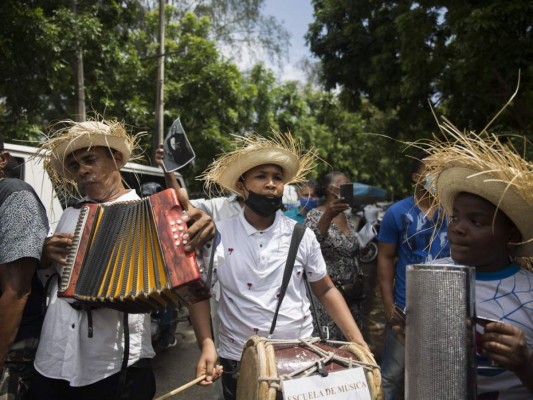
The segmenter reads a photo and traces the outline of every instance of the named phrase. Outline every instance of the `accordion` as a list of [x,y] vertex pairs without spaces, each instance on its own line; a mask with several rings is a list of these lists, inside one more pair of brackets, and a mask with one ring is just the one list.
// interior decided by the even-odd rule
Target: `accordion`
[[143,199],[109,204],[87,204],[82,206],[74,234],[73,243],[67,257],[67,265],[63,268],[58,293],[59,297],[73,298],[89,305],[103,306],[131,313],[146,313],[161,309],[180,300],[188,305],[209,298],[209,290],[205,286],[194,252],[185,254],[183,236],[187,231],[187,225],[181,218],[183,212],[174,189],[168,189]]

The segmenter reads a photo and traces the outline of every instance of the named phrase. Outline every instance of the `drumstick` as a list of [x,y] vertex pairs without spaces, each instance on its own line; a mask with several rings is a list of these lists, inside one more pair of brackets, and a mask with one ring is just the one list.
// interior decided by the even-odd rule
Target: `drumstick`
[[179,387],[164,395],[157,398],[154,400],[164,400],[174,396],[184,390],[200,382],[205,379],[207,375],[204,374],[187,383],[186,384]]

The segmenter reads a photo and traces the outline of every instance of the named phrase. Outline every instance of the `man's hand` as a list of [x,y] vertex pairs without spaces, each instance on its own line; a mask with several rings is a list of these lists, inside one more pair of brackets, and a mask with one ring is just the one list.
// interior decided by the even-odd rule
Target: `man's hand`
[[54,235],[45,239],[41,260],[44,267],[48,267],[52,261],[62,265],[67,265],[66,257],[67,257],[69,249],[72,244],[73,235],[68,233],[55,233]]
[[195,249],[200,249],[203,245],[214,237],[215,233],[215,225],[211,217],[201,210],[196,208],[190,203],[186,189],[180,188],[182,189],[177,190],[178,195],[178,199],[183,208],[184,212],[183,219],[185,222],[192,221],[192,225],[189,226],[188,231],[183,237],[183,239],[188,241],[185,244],[185,251],[189,252]]
[[388,322],[391,324],[391,329],[393,333],[400,342],[401,344],[405,346],[405,328],[406,326],[405,315],[395,307]]

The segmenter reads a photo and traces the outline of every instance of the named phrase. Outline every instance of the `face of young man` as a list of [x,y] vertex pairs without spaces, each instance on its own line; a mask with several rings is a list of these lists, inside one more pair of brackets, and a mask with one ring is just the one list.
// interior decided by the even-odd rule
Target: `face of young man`
[[81,149],[69,154],[66,158],[65,165],[68,172],[75,180],[80,191],[94,200],[100,202],[107,202],[115,199],[124,192],[118,165],[122,165],[122,156],[120,152],[114,152],[113,157],[107,148],[103,147],[95,147],[90,149]]
[[451,255],[456,263],[468,266],[474,266],[480,272],[496,271],[505,267],[509,264],[509,241],[519,241],[518,231],[504,213],[498,212],[495,217],[496,207],[486,200],[476,195],[468,193],[461,193],[455,198],[452,215],[448,219],[448,238],[450,243]]
[[240,189],[244,199],[247,199],[249,195],[249,191],[262,195],[274,197],[282,197],[284,188],[283,177],[283,172],[281,167],[271,164],[265,164],[252,168],[243,175],[244,180],[238,183],[238,188]]

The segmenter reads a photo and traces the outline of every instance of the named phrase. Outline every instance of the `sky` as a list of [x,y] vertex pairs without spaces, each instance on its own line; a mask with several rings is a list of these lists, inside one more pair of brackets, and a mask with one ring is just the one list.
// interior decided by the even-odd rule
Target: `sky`
[[289,59],[282,60],[284,64],[281,71],[271,63],[270,67],[275,70],[276,74],[283,80],[304,80],[304,73],[295,65],[304,57],[312,57],[307,46],[306,47],[304,36],[307,32],[308,26],[313,20],[313,8],[310,0],[265,0],[264,14],[276,17],[281,24],[288,30],[291,35],[289,51]]

